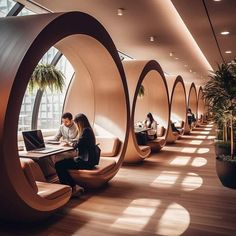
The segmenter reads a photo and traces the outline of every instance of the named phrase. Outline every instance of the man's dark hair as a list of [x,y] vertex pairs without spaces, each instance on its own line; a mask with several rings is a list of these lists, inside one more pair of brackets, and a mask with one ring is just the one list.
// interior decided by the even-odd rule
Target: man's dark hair
[[72,120],[73,118],[72,114],[68,112],[67,112],[62,115],[62,119],[67,119]]

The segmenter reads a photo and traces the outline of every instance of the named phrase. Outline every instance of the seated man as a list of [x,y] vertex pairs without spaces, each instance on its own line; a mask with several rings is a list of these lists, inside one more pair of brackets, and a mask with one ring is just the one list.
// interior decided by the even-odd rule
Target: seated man
[[72,114],[68,112],[67,112],[62,115],[62,123],[57,133],[54,137],[54,140],[59,141],[61,138],[62,140],[63,141],[72,142],[77,140],[78,132],[78,128],[76,124],[74,123]]
[[[74,142],[77,142],[79,135],[78,128],[76,124],[74,123],[72,114],[68,112],[67,112],[62,115],[62,123],[57,133],[52,140],[65,142],[65,145],[68,145],[72,146]],[[55,170],[55,163],[61,160],[74,157],[77,156],[77,152],[74,150],[70,151],[69,151],[58,154],[52,155],[48,158],[43,159],[39,162],[38,163],[40,166],[45,176],[46,177],[50,176],[56,173]]]

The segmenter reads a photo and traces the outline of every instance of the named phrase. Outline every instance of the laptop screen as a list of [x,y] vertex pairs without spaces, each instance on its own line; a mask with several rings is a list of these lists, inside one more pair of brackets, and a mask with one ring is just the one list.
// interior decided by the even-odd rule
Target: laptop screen
[[26,149],[28,151],[34,150],[40,148],[44,148],[45,146],[45,145],[42,134],[41,130],[34,130],[30,131],[23,131],[22,133]]

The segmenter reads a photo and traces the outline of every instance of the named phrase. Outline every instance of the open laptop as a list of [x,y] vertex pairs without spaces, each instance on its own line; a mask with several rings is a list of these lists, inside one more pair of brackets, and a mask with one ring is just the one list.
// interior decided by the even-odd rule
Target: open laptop
[[58,148],[46,147],[45,144],[41,130],[33,130],[31,131],[23,131],[22,133],[26,149],[28,152],[39,153],[44,154],[61,150],[64,148]]

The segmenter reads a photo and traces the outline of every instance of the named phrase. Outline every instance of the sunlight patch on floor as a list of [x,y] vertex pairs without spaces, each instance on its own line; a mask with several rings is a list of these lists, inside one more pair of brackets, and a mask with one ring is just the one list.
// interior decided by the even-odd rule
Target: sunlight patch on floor
[[142,231],[142,230],[147,224],[157,209],[161,204],[161,200],[155,199],[134,199],[130,204],[123,212],[123,214],[110,226],[116,228],[132,230],[137,231]]
[[207,159],[200,157],[195,157],[192,162],[191,165],[195,167],[199,167],[203,166],[207,164]]
[[203,141],[201,140],[191,140],[193,141],[189,142],[189,144],[196,145],[198,145],[202,144]]
[[184,177],[184,178],[181,182],[182,189],[185,191],[190,191],[194,190],[198,188],[202,185],[203,181],[204,180],[195,173],[188,173],[188,176]]
[[156,231],[155,233],[159,235],[166,235],[164,236],[170,235],[175,236],[180,235],[184,233],[188,227],[190,223],[190,215],[188,211],[182,206],[176,203],[171,203],[167,208],[161,217],[157,224]]
[[207,153],[210,151],[209,148],[199,148],[197,151],[198,154],[202,154]]
[[187,165],[191,158],[190,156],[175,156],[177,157],[173,159],[170,163],[172,165],[176,165],[183,166]]
[[205,135],[198,135],[193,138],[202,139],[206,139],[208,137]]
[[186,147],[184,148],[182,148],[181,152],[184,153],[195,153],[195,152],[197,149],[198,148]]
[[194,190],[198,188],[202,185],[203,181],[201,177],[200,177],[195,173],[183,173],[175,171],[162,171],[160,175],[150,184],[151,187],[164,188],[172,188],[172,187],[177,189],[186,191],[190,191]]
[[199,157],[183,156],[177,156],[172,160],[170,161],[170,165],[183,166],[190,165],[194,167],[198,167],[203,166],[207,164],[207,160],[205,158]]

